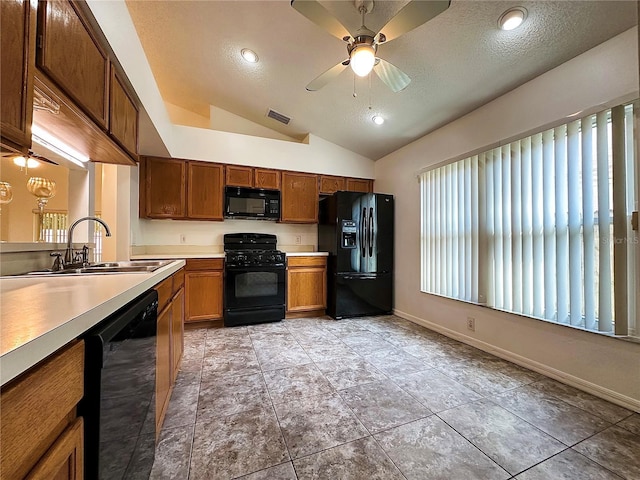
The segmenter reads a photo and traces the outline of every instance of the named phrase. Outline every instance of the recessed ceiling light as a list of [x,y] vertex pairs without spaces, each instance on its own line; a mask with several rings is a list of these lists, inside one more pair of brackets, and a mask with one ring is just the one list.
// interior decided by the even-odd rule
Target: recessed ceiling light
[[523,23],[526,18],[527,14],[527,10],[522,7],[515,7],[508,10],[501,15],[498,21],[498,25],[500,29],[508,31],[514,29],[518,27]]
[[249,49],[245,48],[241,50],[241,54],[245,61],[246,61],[250,63],[257,63],[259,59],[257,54],[253,51]]
[[372,117],[372,121],[377,125],[382,125],[385,121],[385,120],[382,116],[376,115]]

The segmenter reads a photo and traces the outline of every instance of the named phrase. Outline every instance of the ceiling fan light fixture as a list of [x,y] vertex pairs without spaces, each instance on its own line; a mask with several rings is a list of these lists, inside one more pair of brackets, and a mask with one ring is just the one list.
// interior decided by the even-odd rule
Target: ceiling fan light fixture
[[371,45],[366,44],[357,46],[350,52],[350,66],[355,74],[361,77],[367,76],[373,68],[375,63],[375,50]]
[[250,63],[257,63],[259,59],[258,55],[252,50],[247,48],[245,48],[241,50],[241,55],[245,61],[249,62]]
[[380,125],[384,124],[385,120],[382,116],[378,115],[376,115],[372,117],[372,121],[377,125]]
[[523,7],[513,7],[504,12],[500,17],[498,21],[498,25],[500,29],[507,31],[513,30],[518,27],[523,23],[526,18],[527,14],[527,10]]
[[29,168],[35,168],[39,166],[40,164],[38,161],[33,158],[29,157],[25,158],[24,156],[18,156],[13,159],[14,164],[22,168],[26,167]]

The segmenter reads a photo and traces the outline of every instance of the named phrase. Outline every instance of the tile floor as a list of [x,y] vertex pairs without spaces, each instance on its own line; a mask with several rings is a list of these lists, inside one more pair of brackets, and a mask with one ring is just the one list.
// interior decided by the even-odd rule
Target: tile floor
[[339,479],[369,480],[386,479],[470,479],[567,480],[640,478],[640,415],[393,316],[334,321],[327,317],[295,320],[230,329],[192,330],[186,332],[184,358],[157,449],[151,479],[217,480],[239,478],[250,480]]

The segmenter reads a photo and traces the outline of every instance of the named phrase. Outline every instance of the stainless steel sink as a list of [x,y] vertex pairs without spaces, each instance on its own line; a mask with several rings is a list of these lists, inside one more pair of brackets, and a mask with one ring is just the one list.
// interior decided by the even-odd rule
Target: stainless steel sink
[[105,274],[128,273],[147,273],[152,272],[172,262],[174,260],[135,260],[131,261],[107,262],[92,264],[85,267],[77,268],[67,268],[63,270],[55,271],[46,270],[30,272],[24,275],[35,276],[79,275],[90,274]]

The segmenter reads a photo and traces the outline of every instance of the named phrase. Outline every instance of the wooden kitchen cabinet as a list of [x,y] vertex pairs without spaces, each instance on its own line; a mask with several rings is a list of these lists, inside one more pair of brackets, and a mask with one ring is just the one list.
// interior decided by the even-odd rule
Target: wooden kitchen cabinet
[[2,0],[0,4],[0,29],[2,33],[0,37],[0,60],[2,67],[0,71],[0,125],[1,143],[5,146],[17,151],[25,152],[31,147],[31,129],[33,109],[33,73],[35,66],[36,0]]
[[1,409],[0,414],[0,469],[3,479],[64,479],[83,479],[83,464],[82,419],[76,417],[76,406],[84,395],[84,341],[75,341],[56,352],[3,387],[0,396]]
[[353,192],[361,192],[368,193],[373,191],[373,180],[350,178],[346,178],[346,190]]
[[146,218],[186,218],[186,173],[187,165],[185,161],[180,160],[150,157],[142,158],[140,166],[140,176],[139,180],[140,194],[140,216]]
[[187,219],[210,220],[223,220],[223,194],[224,190],[223,179],[224,165],[206,162],[187,161],[188,175],[188,182],[186,190],[187,200]]
[[299,316],[303,312],[308,315],[320,315],[324,314],[326,308],[327,262],[327,257],[321,256],[296,256],[287,258],[287,316]]
[[183,324],[184,320],[184,269],[181,269],[155,286],[158,296],[158,307],[156,353],[156,441],[160,433],[175,381],[180,367],[184,346]]
[[318,199],[319,193],[317,176],[312,174],[293,172],[282,172],[281,203],[281,222],[286,223],[318,223]]
[[225,175],[225,185],[232,186],[278,190],[280,189],[280,171],[276,170],[242,166],[232,165],[227,165]]
[[77,418],[60,436],[25,479],[26,480],[81,480],[83,477],[83,471],[84,467],[83,462],[83,418]]
[[153,157],[142,157],[140,164],[139,190],[140,194],[139,214],[141,218],[212,220],[223,220],[223,178],[224,169],[223,165],[213,163]]
[[197,322],[223,319],[223,276],[224,260],[220,259],[187,259],[186,263],[185,284],[185,322]]
[[111,66],[109,117],[109,133],[133,158],[137,158],[138,150],[137,146],[138,140],[138,110],[134,102],[129,95],[120,76],[116,71],[115,67]]
[[345,190],[346,183],[346,179],[343,177],[332,176],[326,175],[321,175],[319,180],[320,184],[320,194],[331,194],[337,191],[341,191]]
[[79,106],[103,129],[107,128],[108,110],[109,57],[98,41],[90,26],[88,21],[75,2],[56,0],[40,0],[38,10],[38,48],[36,58],[36,64],[44,73],[56,83],[59,88]]

